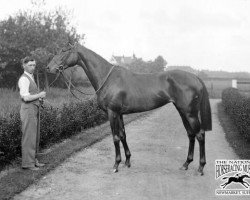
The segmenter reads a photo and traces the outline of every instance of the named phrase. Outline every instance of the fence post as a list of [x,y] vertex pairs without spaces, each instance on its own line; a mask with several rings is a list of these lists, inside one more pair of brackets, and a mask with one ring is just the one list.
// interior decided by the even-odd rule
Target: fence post
[[233,88],[237,88],[237,81],[238,80],[234,79],[232,81],[232,86]]

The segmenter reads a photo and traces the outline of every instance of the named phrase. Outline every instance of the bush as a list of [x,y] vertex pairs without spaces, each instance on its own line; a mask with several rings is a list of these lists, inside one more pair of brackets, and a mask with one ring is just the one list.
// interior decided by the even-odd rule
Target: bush
[[238,129],[240,134],[245,138],[250,141],[250,98],[242,95],[240,93],[237,89],[233,88],[229,88],[222,91],[222,103],[224,107],[226,112],[234,122]]
[[22,136],[21,129],[21,124],[19,114],[19,112],[13,112],[6,118],[0,118],[0,153],[1,151],[0,159],[0,163],[5,162],[3,161],[8,162],[13,159],[17,156],[21,154],[21,140]]
[[[41,109],[41,130],[40,147],[44,148],[46,146],[52,143],[60,141],[65,138],[69,137],[82,130],[89,128],[107,121],[107,116],[98,106],[95,98],[87,101],[77,102],[65,104],[60,108],[53,107],[51,106],[47,106],[43,109]],[[6,117],[0,117],[0,160],[1,166],[9,162],[17,157],[21,155],[21,139],[22,135],[21,130],[21,125],[19,113],[19,109],[15,109]]]

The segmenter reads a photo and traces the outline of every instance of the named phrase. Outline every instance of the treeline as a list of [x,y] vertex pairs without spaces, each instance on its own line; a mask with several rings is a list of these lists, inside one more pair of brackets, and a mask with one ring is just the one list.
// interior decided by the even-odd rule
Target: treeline
[[132,71],[134,72],[143,73],[152,73],[164,71],[165,67],[167,64],[166,60],[161,56],[159,56],[153,61],[144,61],[140,58],[141,59],[135,58],[133,62],[129,64],[126,64],[125,67],[126,67]]
[[178,69],[190,72],[195,74],[204,79],[213,78],[230,79],[250,79],[250,73],[246,72],[234,72],[220,71],[202,70],[197,70],[189,66],[169,66],[165,69],[167,70],[171,70]]
[[[45,67],[53,55],[69,40],[77,42],[82,42],[84,39],[84,35],[78,34],[75,27],[71,25],[68,17],[69,13],[66,11],[59,8],[53,11],[47,12],[38,11],[34,12],[28,10],[26,11],[21,11],[13,16],[9,16],[7,19],[0,21],[0,87],[16,88],[17,81],[23,70],[21,66],[21,59],[28,55],[33,55],[37,61],[37,69],[36,73],[39,77],[40,87],[47,87],[50,80],[54,79],[54,75],[48,74],[46,72]],[[56,85],[62,87],[64,83],[57,81]]]

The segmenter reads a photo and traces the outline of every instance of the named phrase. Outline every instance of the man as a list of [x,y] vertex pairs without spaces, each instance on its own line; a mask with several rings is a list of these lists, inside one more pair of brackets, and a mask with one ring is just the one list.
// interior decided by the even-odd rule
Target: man
[[40,103],[41,100],[46,97],[46,91],[39,92],[38,88],[34,80],[33,74],[36,66],[36,61],[31,57],[25,57],[22,61],[22,65],[24,69],[24,72],[18,81],[18,85],[20,90],[20,94],[22,102],[21,105],[20,114],[22,126],[22,168],[25,169],[35,170],[39,170],[39,166],[40,167],[44,166],[44,164],[38,162],[37,157],[37,152],[39,144],[39,139],[40,134],[38,132],[38,115]]

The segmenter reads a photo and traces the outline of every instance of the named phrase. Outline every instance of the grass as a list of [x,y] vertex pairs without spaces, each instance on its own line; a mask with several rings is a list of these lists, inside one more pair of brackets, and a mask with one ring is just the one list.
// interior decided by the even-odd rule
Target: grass
[[[101,140],[107,136],[111,134],[109,123],[109,121],[99,126],[82,132],[70,138],[65,140],[59,144],[56,144],[49,148],[44,150],[39,156],[39,161],[46,163],[45,167],[41,168],[41,170],[37,171],[22,170],[20,167],[21,160],[20,158],[15,161],[4,170],[0,174],[0,199],[10,199],[27,188],[30,185],[37,182],[50,171],[54,169],[70,156],[75,153]],[[148,112],[145,113],[126,115],[124,119],[125,125],[136,119],[142,116],[146,116]],[[111,168],[113,163],[110,163]]]
[[[10,89],[0,88],[0,98],[1,96],[0,105],[0,117],[5,117],[10,114],[13,109],[15,110],[19,110],[21,102],[20,96],[18,91],[12,90]],[[50,89],[47,93],[45,104],[49,104],[51,106],[55,107],[59,107],[66,103],[66,104],[72,102],[79,101],[66,89],[54,88],[50,88]],[[80,99],[86,100],[93,96],[94,95],[94,89],[91,87],[87,87],[83,88],[77,88],[84,92],[88,93],[93,94],[93,95],[84,95],[76,91],[73,91],[76,96]]]
[[227,114],[225,113],[224,108],[222,103],[219,103],[218,106],[218,116],[220,123],[223,128],[226,135],[225,135],[228,142],[240,159],[250,159],[250,141],[248,141],[242,137],[242,136],[238,131],[236,127],[233,122]]

